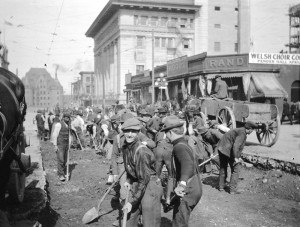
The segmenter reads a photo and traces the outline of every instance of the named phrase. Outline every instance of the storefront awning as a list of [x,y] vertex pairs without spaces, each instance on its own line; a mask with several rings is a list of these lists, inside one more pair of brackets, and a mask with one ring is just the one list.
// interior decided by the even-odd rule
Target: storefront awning
[[250,89],[251,98],[259,97],[280,98],[287,98],[288,96],[287,92],[284,89],[277,79],[274,73],[253,72],[251,72],[251,76]]
[[214,79],[216,75],[221,75],[222,78],[228,78],[243,77],[245,75],[249,74],[249,72],[244,72],[242,73],[227,73],[229,74],[225,73],[227,74],[222,73],[216,74],[210,74],[206,75],[206,79]]

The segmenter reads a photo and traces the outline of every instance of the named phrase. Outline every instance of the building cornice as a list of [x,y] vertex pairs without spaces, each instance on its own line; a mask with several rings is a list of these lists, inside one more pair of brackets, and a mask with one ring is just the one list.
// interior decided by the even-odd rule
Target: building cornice
[[88,37],[94,38],[98,32],[111,17],[120,9],[126,9],[126,8],[134,10],[143,10],[156,11],[179,12],[183,12],[192,14],[199,10],[200,6],[197,6],[193,4],[179,4],[159,2],[154,2],[134,1],[114,0],[110,0],[94,21],[85,34]]

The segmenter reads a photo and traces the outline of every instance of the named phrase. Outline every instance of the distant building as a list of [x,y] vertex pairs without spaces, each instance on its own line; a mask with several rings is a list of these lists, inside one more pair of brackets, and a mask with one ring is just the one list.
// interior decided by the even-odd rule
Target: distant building
[[88,71],[83,71],[79,73],[80,75],[80,79],[75,82],[72,83],[72,102],[74,106],[91,106],[97,104],[97,97],[95,94],[95,83],[94,72]]
[[287,45],[289,48],[289,53],[300,53],[300,4],[298,4],[289,8],[289,42]]
[[61,107],[63,107],[63,88],[57,78],[57,73],[54,80],[49,73],[43,68],[31,68],[22,79],[25,86],[25,95],[26,101],[28,106],[53,109],[57,104]]
[[[0,42],[0,67],[4,68],[8,70],[8,64],[9,66],[8,57],[8,50],[6,46]],[[1,34],[1,30],[0,32]]]

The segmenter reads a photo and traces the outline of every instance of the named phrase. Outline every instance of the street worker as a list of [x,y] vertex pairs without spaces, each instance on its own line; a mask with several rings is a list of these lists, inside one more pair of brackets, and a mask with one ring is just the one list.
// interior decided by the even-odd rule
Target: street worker
[[239,194],[242,192],[237,189],[238,180],[241,163],[241,155],[246,141],[247,135],[251,133],[254,129],[259,128],[257,124],[251,121],[247,121],[244,126],[245,127],[237,128],[233,129],[224,134],[220,140],[217,147],[219,154],[220,162],[219,185],[219,190],[224,191],[226,176],[227,178],[227,167],[229,163],[231,170],[231,175],[229,193],[232,194]]
[[[196,129],[198,134],[201,136],[202,140],[202,142],[206,151],[210,158],[211,157],[219,153],[218,152],[217,146],[220,140],[223,136],[223,134],[221,133],[216,129],[209,128],[209,129],[203,126],[201,128],[201,126]],[[220,166],[220,162],[219,157],[216,157],[212,159],[212,163],[216,165],[219,170]],[[210,164],[206,165],[209,166],[209,165]]]
[[[115,138],[113,142],[113,147],[111,159],[112,171],[113,176],[114,174],[114,179],[116,179],[120,173],[122,173],[124,169],[124,165],[122,152],[121,148],[123,145],[125,141],[125,137],[123,132],[121,128],[124,122],[129,119],[134,118],[134,116],[130,113],[126,113],[122,114],[118,123],[119,123],[119,133]],[[155,145],[155,142],[150,139],[145,135],[139,131],[138,135],[138,139],[146,146],[150,149],[154,149]],[[125,199],[125,194],[124,187],[123,187],[125,180],[125,176],[121,178],[119,182],[121,187],[120,192],[120,199],[121,201]]]
[[99,123],[100,123],[101,119],[96,117],[92,122],[92,124],[90,124],[87,126],[87,130],[90,136],[90,147],[93,148],[98,149],[99,144],[101,144],[100,135],[101,127]]
[[165,196],[165,200],[166,204],[170,205],[170,200],[171,192],[173,192],[173,187],[175,180],[172,170],[172,158],[173,146],[171,142],[166,136],[164,132],[162,132],[158,131],[156,136],[156,140],[155,157],[155,167],[157,175],[161,180],[163,167],[165,164],[166,170],[167,168],[168,175],[167,192]]
[[53,113],[50,111],[48,115],[48,122],[49,134],[49,138],[51,138],[52,130],[53,121],[55,117]]
[[288,121],[289,120],[291,125],[293,125],[292,117],[291,115],[290,106],[286,98],[284,98],[283,106],[283,110],[281,120],[281,125],[285,119],[286,115],[288,117]]
[[124,185],[129,192],[128,202],[124,205],[123,210],[127,209],[128,213],[127,226],[134,227],[138,226],[140,217],[142,214],[142,223],[144,227],[160,227],[161,221],[161,208],[162,186],[156,174],[154,164],[155,166],[155,160],[153,152],[148,148],[139,140],[138,135],[140,131],[140,122],[135,118],[127,119],[122,126],[122,130],[124,134],[125,140],[122,147],[124,163],[127,177],[126,181]]
[[166,111],[163,107],[161,110],[161,114],[162,118],[160,116],[156,116],[156,114],[148,121],[146,126],[147,132],[147,136],[154,141],[155,141],[155,139],[156,135],[160,128],[161,122],[163,117],[165,117]]
[[45,118],[43,114],[43,111],[42,110],[38,110],[37,113],[36,118],[38,133],[39,138],[42,140],[44,140],[45,136]]
[[214,90],[214,93],[216,93],[210,96],[216,98],[220,99],[224,99],[228,97],[228,87],[226,82],[221,79],[221,75],[217,75],[215,76],[216,82]]
[[164,128],[160,130],[165,132],[167,137],[173,145],[173,157],[174,169],[177,185],[174,191],[176,195],[175,199],[173,201],[174,205],[172,227],[183,226],[188,226],[189,220],[190,215],[192,211],[199,202],[202,195],[202,185],[200,177],[200,173],[198,171],[197,164],[194,153],[184,137],[184,131],[183,124],[178,117],[174,116],[170,116],[165,119]]
[[84,130],[84,121],[81,116],[83,115],[83,113],[79,111],[76,111],[75,113],[76,117],[74,119],[71,123],[72,128],[75,128],[76,132],[75,130],[76,134],[75,135],[76,139],[80,141],[80,144],[76,144],[80,146],[81,143],[82,148],[85,148],[85,144],[83,132]]
[[149,118],[145,117],[140,117],[136,118],[141,122],[141,130],[140,130],[143,134],[147,135],[147,131],[146,127],[147,123],[149,120]]
[[204,120],[202,119],[201,114],[199,110],[194,110],[193,113],[193,123],[192,125],[194,129],[198,127],[199,126],[205,126],[205,124],[206,124]]
[[54,150],[56,151],[57,155],[57,170],[58,176],[60,181],[65,181],[67,176],[66,175],[66,165],[69,147],[70,145],[70,123],[71,114],[67,112],[66,111],[63,115],[63,119],[55,124],[54,123],[53,130],[51,141],[54,146]]

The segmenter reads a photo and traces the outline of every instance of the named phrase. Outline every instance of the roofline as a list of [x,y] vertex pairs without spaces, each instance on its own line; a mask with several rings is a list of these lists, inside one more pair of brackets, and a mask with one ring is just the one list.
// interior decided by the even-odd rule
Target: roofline
[[101,25],[106,20],[105,16],[109,11],[113,11],[113,15],[114,14],[122,7],[127,6],[132,7],[130,8],[136,7],[141,10],[148,7],[149,9],[156,8],[163,11],[167,10],[169,11],[176,10],[178,13],[178,10],[183,10],[187,11],[194,12],[198,11],[201,6],[196,5],[178,4],[163,3],[157,2],[148,2],[130,1],[114,0],[110,0],[102,10],[88,29],[85,34],[88,38],[89,37],[93,38],[96,34],[98,31],[95,29],[99,29],[99,25]]
[[78,73],[81,75],[84,74],[95,74],[95,72],[93,71],[82,71]]

